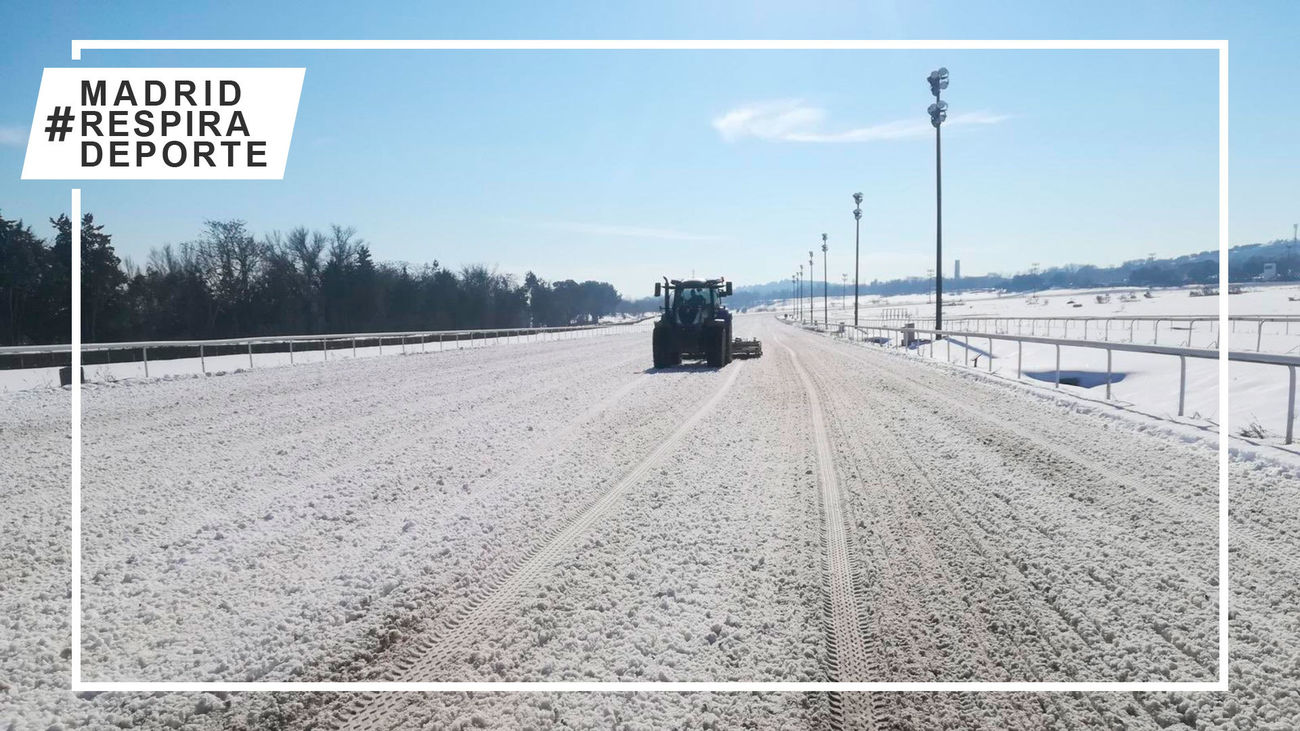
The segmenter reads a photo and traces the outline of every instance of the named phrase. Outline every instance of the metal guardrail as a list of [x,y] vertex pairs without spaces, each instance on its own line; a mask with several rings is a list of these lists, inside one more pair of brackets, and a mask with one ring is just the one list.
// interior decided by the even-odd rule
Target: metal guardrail
[[[968,331],[940,330],[872,325],[853,326],[845,323],[842,328],[845,332],[856,330],[866,335],[872,342],[891,341],[882,333],[890,333],[907,335],[926,334],[933,336],[928,342],[933,356],[933,347],[939,336],[948,341],[949,362],[951,351],[951,338],[972,339],[983,339],[989,342],[988,372],[992,372],[993,340],[1017,342],[1017,380],[1022,379],[1023,343],[1055,346],[1055,387],[1060,388],[1060,355],[1062,346],[1107,350],[1106,400],[1111,400],[1111,384],[1113,379],[1112,352],[1117,351],[1173,356],[1180,358],[1180,378],[1178,415],[1183,417],[1185,410],[1186,384],[1186,358],[1219,360],[1220,350],[1115,342],[1082,340]],[[1293,444],[1297,384],[1295,371],[1300,364],[1300,356],[1241,351],[1228,351],[1229,361],[1283,366],[1288,368],[1289,384],[1286,412],[1285,444]]]
[[[1208,323],[1210,332],[1217,330],[1218,315],[1122,315],[988,316],[973,315],[969,316],[945,316],[945,322],[951,324],[975,323],[982,333],[991,325],[996,329],[1002,326],[1009,332],[1011,323],[1015,323],[1017,335],[1023,335],[1024,323],[1029,323],[1031,336],[1037,335],[1038,323],[1046,323],[1046,332],[1051,333],[1053,323],[1063,323],[1064,337],[1069,339],[1070,323],[1082,323],[1083,339],[1088,339],[1089,323],[1105,322],[1101,339],[1109,341],[1112,323],[1128,324],[1129,343],[1135,341],[1135,327],[1138,323],[1153,322],[1153,344],[1159,345],[1160,323],[1167,322],[1173,330],[1174,323],[1187,323],[1186,347],[1190,347],[1193,331],[1197,324]],[[1290,335],[1292,323],[1300,327],[1300,315],[1230,315],[1228,319],[1234,333],[1237,323],[1252,323],[1256,325],[1256,352],[1262,352],[1262,340],[1265,324],[1274,323],[1285,325],[1285,334]],[[933,322],[933,316],[918,315],[910,320],[921,322]],[[885,318],[875,322],[897,322],[897,319]]]
[[[632,321],[600,324],[531,328],[508,328],[408,331],[332,334],[265,336],[196,340],[144,341],[98,343],[83,343],[80,352],[141,351],[145,377],[149,376],[149,350],[184,348],[197,348],[202,372],[206,374],[206,352],[209,347],[246,346],[250,369],[254,367],[254,345],[288,345],[291,365],[294,358],[296,344],[318,344],[327,361],[331,343],[349,343],[355,358],[358,342],[377,342],[381,356],[385,342],[398,341],[404,354],[408,343],[419,342],[422,353],[430,342],[439,344],[472,342],[476,340],[499,341],[503,338],[532,336],[544,340],[548,336],[561,337],[566,333],[605,330],[639,324],[653,318],[647,317]],[[71,353],[71,344],[48,345],[12,346],[0,347],[0,356]],[[172,360],[180,358],[155,358],[155,360]]]

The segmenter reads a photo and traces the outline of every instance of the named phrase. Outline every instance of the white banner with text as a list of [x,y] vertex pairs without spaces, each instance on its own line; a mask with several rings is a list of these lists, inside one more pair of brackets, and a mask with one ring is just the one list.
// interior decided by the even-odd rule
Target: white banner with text
[[45,68],[43,73],[22,174],[23,179],[71,180],[136,179],[282,179],[285,171],[305,68]]

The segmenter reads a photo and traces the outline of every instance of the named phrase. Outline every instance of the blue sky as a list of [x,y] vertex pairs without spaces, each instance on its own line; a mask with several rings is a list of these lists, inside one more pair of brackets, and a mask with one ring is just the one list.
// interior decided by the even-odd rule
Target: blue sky
[[[493,265],[515,274],[604,279],[636,297],[661,273],[725,275],[744,283],[788,277],[823,231],[830,235],[832,280],[852,271],[852,192],[864,192],[863,278],[919,275],[933,265],[933,139],[924,110],[931,100],[923,77],[939,64],[951,68],[951,123],[944,132],[945,259],[962,258],[964,273],[1017,272],[1033,264],[1104,263],[1214,248],[1217,236],[1217,63],[1214,51],[1079,52],[800,51],[794,52],[86,52],[82,65],[305,66],[307,71],[289,165],[283,182],[86,182],[83,203],[113,234],[120,253],[143,263],[149,248],[194,237],[205,218],[244,217],[256,232],[339,223],[356,226],[380,260]],[[70,38],[305,38],[1227,38],[1231,44],[1231,242],[1246,243],[1283,237],[1300,218],[1295,98],[1286,91],[1300,55],[1292,37],[1300,12],[1289,3],[1091,3],[1087,9],[1038,3],[696,3],[443,3],[406,7],[325,2],[295,7],[266,3],[113,5],[91,3],[4,5],[0,20],[15,42],[0,50],[0,212],[38,222],[65,209],[69,184],[18,180],[41,68],[69,65]]]

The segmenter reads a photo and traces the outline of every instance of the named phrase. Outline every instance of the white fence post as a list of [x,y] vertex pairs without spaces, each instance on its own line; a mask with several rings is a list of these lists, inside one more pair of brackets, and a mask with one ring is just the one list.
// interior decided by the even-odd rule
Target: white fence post
[[1180,378],[1178,415],[1183,417],[1185,409],[1186,373],[1186,356],[1180,355]]
[[1288,367],[1289,371],[1289,386],[1287,416],[1285,443],[1290,445],[1293,441],[1293,427],[1295,416],[1296,380],[1296,367],[1292,365]]
[[1107,366],[1106,389],[1106,399],[1111,400],[1112,365],[1112,350],[1107,348]]

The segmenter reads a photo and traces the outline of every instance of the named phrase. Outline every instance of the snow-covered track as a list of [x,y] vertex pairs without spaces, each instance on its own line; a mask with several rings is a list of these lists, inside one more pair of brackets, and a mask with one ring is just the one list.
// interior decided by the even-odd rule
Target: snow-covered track
[[[429,404],[418,399],[421,385],[404,386],[394,396],[399,405],[350,419],[346,433],[331,419],[320,419],[303,429],[279,429],[271,416],[259,428],[266,436],[255,441],[251,451],[217,450],[198,455],[192,470],[224,475],[228,488],[208,493],[206,510],[191,510],[160,523],[143,513],[125,519],[138,522],[128,538],[111,541],[87,558],[86,568],[92,572],[102,564],[117,562],[149,545],[169,546],[179,541],[190,541],[204,526],[214,522],[214,516],[232,515],[236,509],[255,514],[266,512],[287,490],[323,484],[427,448],[427,444],[461,428],[455,423],[439,424],[431,431],[412,431],[407,425],[427,412]],[[449,395],[442,408],[449,410],[473,409],[477,419],[504,419],[527,403],[555,398],[572,387],[564,381],[539,379],[521,392],[502,394],[490,370],[479,385]],[[297,460],[292,472],[276,472],[268,479],[261,464],[269,456],[297,447],[300,455],[306,443],[313,458]],[[159,435],[181,444],[191,435],[152,428],[148,447],[157,450]],[[359,452],[334,447],[363,433],[375,446]],[[598,366],[601,371],[628,370],[637,359],[623,358]],[[96,463],[86,467],[83,480],[88,489],[96,489],[100,479]],[[86,438],[92,450],[98,439],[108,443],[111,435],[95,424]],[[568,362],[552,358],[545,361],[547,366],[557,369]],[[139,459],[129,452],[118,457],[119,461]],[[90,500],[88,507],[93,512],[97,504]],[[120,465],[114,464],[111,471],[121,472]],[[203,428],[212,428],[205,419]]]
[[[829,676],[836,681],[863,681],[877,679],[879,675],[871,645],[859,611],[855,585],[856,572],[850,558],[849,537],[841,505],[840,489],[821,400],[818,390],[794,350],[778,338],[777,342],[788,355],[803,386],[808,399],[812,437],[815,446],[820,505],[824,516],[823,534],[825,577],[825,608],[829,655]],[[831,705],[837,716],[837,727],[847,729],[875,729],[871,693],[832,694]]]
[[[713,682],[863,680],[906,681],[1179,681],[1212,678],[1217,668],[1217,467],[1212,437],[971,373],[784,327],[760,315],[737,321],[770,344],[766,357],[727,369],[650,369],[645,338],[633,334],[518,349],[488,348],[438,355],[311,364],[228,376],[89,386],[85,393],[83,677],[100,680]],[[1233,693],[622,694],[386,693],[356,705],[352,694],[232,694],[224,711],[203,694],[77,696],[49,689],[38,702],[66,727],[216,728],[327,728],[381,703],[380,726],[420,728],[684,727],[1070,729],[1271,727],[1297,716],[1295,652],[1295,513],[1300,490],[1294,471],[1263,455],[1235,454],[1232,464]],[[19,458],[0,466],[11,508],[7,615],[65,616],[67,489],[54,456],[66,447],[66,394],[28,394],[13,398],[0,438]],[[23,692],[0,693],[0,715],[29,701],[38,666],[66,646],[66,624],[35,628],[12,621],[20,651],[0,663],[0,679]],[[561,534],[668,440],[679,441],[561,550]],[[834,623],[836,606],[856,624],[870,667],[860,677],[846,674],[852,648]],[[731,379],[724,396],[682,437],[679,429]],[[417,665],[448,636],[457,650]],[[53,723],[21,709],[17,728]]]
[[[391,680],[437,680],[441,665],[464,652],[479,638],[491,632],[494,621],[506,611],[522,590],[550,569],[557,559],[571,548],[580,536],[603,519],[616,505],[627,489],[644,478],[651,469],[668,458],[681,442],[725,397],[743,369],[742,363],[736,363],[712,395],[666,439],[561,528],[552,533],[530,552],[520,565],[498,584],[460,610],[444,624],[441,632],[417,639],[389,675]],[[394,694],[367,694],[345,709],[338,727],[344,729],[378,729],[401,728],[404,719],[400,714],[401,704],[393,702]]]

